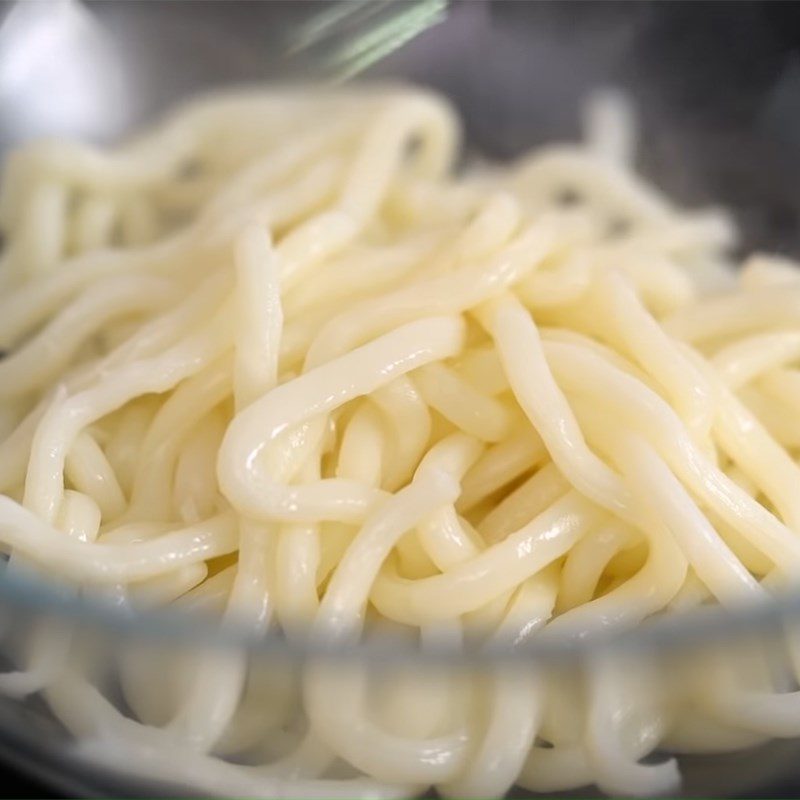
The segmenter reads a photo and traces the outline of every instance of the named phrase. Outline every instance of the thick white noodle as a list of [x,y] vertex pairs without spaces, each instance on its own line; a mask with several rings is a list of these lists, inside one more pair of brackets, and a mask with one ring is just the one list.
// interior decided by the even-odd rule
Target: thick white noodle
[[[0,226],[7,245],[0,264],[0,541],[10,578],[47,580],[65,597],[117,604],[121,613],[166,607],[258,638],[280,629],[292,643],[338,646],[395,636],[409,647],[461,649],[477,642],[490,654],[628,629],[711,602],[731,607],[763,602],[800,578],[800,271],[785,257],[753,254],[737,277],[727,252],[736,234],[725,214],[679,208],[634,174],[636,132],[630,104],[616,91],[599,92],[585,106],[585,145],[553,145],[509,165],[456,171],[460,125],[446,100],[419,89],[386,85],[329,90],[299,86],[221,95],[193,103],[137,141],[108,152],[72,142],[33,142],[10,156],[0,193]],[[674,792],[680,779],[678,762],[639,763],[656,750],[715,752],[800,733],[799,650],[790,631],[789,663],[771,671],[761,654],[710,653],[688,674],[626,653],[598,651],[579,668],[558,671],[525,659],[478,668],[341,662],[322,655],[298,667],[230,648],[128,642],[105,658],[79,642],[71,624],[45,619],[6,643],[17,670],[0,675],[0,691],[19,696],[39,691],[89,759],[219,796],[397,798],[434,789],[449,797],[500,797],[515,784],[544,793],[594,785],[614,795]],[[124,713],[95,681],[100,664],[125,697]]]

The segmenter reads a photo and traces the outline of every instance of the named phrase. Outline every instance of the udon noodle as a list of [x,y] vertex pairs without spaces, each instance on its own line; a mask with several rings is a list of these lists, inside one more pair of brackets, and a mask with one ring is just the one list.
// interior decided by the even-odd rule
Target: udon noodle
[[[9,573],[23,572],[125,610],[176,606],[263,637],[278,627],[292,641],[348,645],[384,623],[422,645],[478,639],[498,649],[632,628],[706,602],[732,607],[765,600],[800,578],[800,270],[782,257],[755,254],[734,271],[734,227],[721,211],[680,209],[633,173],[634,139],[630,110],[616,94],[597,95],[585,107],[585,143],[546,146],[510,164],[454,169],[460,135],[458,119],[443,98],[399,85],[324,91],[307,87],[227,94],[192,103],[146,135],[112,152],[60,140],[28,144],[7,159],[0,201],[0,225],[5,235],[0,300],[0,535]],[[522,660],[496,664],[475,679],[442,670],[430,681],[397,678],[377,697],[356,666],[308,662],[299,673],[257,686],[243,654],[225,650],[167,663],[136,648],[117,654],[122,710],[79,665],[66,624],[38,626],[0,690],[41,694],[87,754],[203,791],[239,796],[412,796],[432,786],[446,796],[501,797],[514,783],[538,792],[595,784],[612,794],[675,791],[679,777],[675,759],[641,763],[653,751],[713,751],[800,732],[800,715],[787,714],[784,688],[764,669],[743,677],[723,658],[677,685],[612,653],[597,654],[578,686]],[[283,739],[282,756],[266,744]]]

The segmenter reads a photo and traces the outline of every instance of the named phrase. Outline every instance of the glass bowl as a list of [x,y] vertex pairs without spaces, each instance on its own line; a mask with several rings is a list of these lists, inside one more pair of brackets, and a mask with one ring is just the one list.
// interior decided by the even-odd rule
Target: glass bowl
[[[741,246],[800,256],[800,67],[800,11],[792,4],[692,3],[423,2],[439,22],[365,70],[366,77],[405,78],[446,93],[464,116],[468,150],[493,158],[508,158],[540,143],[578,136],[580,103],[593,89],[614,86],[630,95],[639,114],[643,139],[638,168],[678,202],[693,205],[720,203],[732,211],[742,233]],[[166,614],[125,617],[39,585],[6,577],[0,580],[0,657],[9,663],[33,629],[50,641],[57,664],[60,638],[67,637],[89,656],[111,701],[126,709],[108,668],[121,652],[152,653],[154,658],[223,659],[241,655],[256,684],[265,676],[292,697],[299,667],[325,668],[346,697],[347,677],[359,672],[375,694],[409,680],[436,693],[443,671],[464,673],[464,680],[515,680],[521,675],[558,674],[564,693],[564,719],[572,714],[570,703],[612,672],[628,678],[604,683],[587,724],[607,725],[609,749],[597,756],[579,794],[594,793],[593,783],[616,795],[671,768],[671,753],[679,753],[683,796],[800,796],[800,695],[795,696],[800,596],[735,613],[704,606],[626,634],[568,643],[541,644],[509,657],[477,646],[464,655],[435,647],[419,652],[388,632],[341,653],[321,653],[274,635],[255,639]],[[178,101],[206,89],[263,81],[331,78],[331,49],[292,51],[292,34],[332,6],[324,2],[95,2],[84,6],[69,0],[30,0],[0,4],[0,150],[35,136],[60,134],[107,142],[150,121]],[[182,796],[201,792],[191,778],[203,768],[188,760],[181,779],[166,780],[154,755],[145,774],[120,756],[81,747],[37,695],[19,687],[0,696],[0,756],[68,793],[85,796]],[[634,739],[642,739],[652,686],[666,679],[684,688],[693,723],[671,733],[671,752],[650,754],[638,764]],[[702,703],[704,689],[727,681],[729,665],[744,683],[767,669],[786,693],[714,706],[717,718]],[[513,796],[558,792],[567,784],[540,742],[541,762],[527,768]],[[696,755],[694,742],[702,731],[712,731],[718,753]],[[251,790],[223,777],[209,791],[245,797]],[[289,789],[279,781],[262,785],[262,796],[283,796]],[[94,702],[76,689],[72,711],[78,715]],[[735,720],[748,720],[751,732],[738,729]]]

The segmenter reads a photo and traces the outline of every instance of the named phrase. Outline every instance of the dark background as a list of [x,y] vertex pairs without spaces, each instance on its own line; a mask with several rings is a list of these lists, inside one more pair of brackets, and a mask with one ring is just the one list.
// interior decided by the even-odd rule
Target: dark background
[[[563,114],[578,100],[570,66],[557,63],[541,77],[555,104],[536,124],[535,135],[511,131],[504,127],[503,98],[486,79],[485,59],[492,58],[495,78],[506,62],[512,72],[514,59],[533,57],[529,51],[503,47],[503,31],[533,21],[540,35],[571,46],[588,64],[615,56],[604,51],[622,36],[618,46],[634,54],[636,62],[619,59],[609,73],[645,107],[645,123],[657,132],[660,121],[681,110],[679,133],[668,137],[647,137],[643,171],[657,174],[666,191],[680,199],[719,200],[735,210],[747,244],[800,254],[800,2],[536,2],[501,0],[489,4],[488,19],[497,32],[490,54],[474,54],[474,69],[442,70],[436,81],[462,101],[472,142],[494,156],[511,155],[535,139],[560,135],[569,124]],[[51,787],[59,776],[30,776],[0,765],[0,798],[67,797]],[[259,36],[259,19],[272,11],[271,4],[234,2],[194,2],[191,15],[207,18],[209,31],[214,32],[217,20],[237,15],[251,17],[250,35]],[[147,3],[135,10],[144,18],[178,21],[187,0],[176,3]],[[679,171],[658,171],[659,162],[674,160],[676,149],[687,166],[686,174],[702,173],[702,189]],[[103,3],[91,4],[112,23],[131,14],[131,3],[121,2],[112,7]],[[800,785],[767,786],[758,796],[800,798]],[[164,80],[191,82],[195,53],[186,53],[185,73],[177,69]],[[469,113],[470,107],[492,105],[492,114]],[[12,4],[0,2],[1,16]],[[753,134],[768,131],[768,138]]]

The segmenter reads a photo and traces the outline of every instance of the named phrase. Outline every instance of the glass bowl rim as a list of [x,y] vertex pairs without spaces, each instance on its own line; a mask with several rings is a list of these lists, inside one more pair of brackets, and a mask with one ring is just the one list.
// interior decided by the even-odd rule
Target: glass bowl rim
[[715,601],[685,610],[660,612],[632,626],[601,625],[586,634],[540,635],[546,626],[519,645],[494,643],[489,636],[467,637],[463,643],[427,641],[422,645],[409,640],[413,637],[384,636],[379,624],[367,627],[368,635],[331,642],[323,636],[288,636],[275,626],[256,632],[249,626],[168,607],[133,610],[103,602],[101,598],[81,594],[22,573],[9,574],[8,568],[0,571],[0,612],[52,618],[110,636],[134,636],[204,646],[242,649],[251,654],[300,661],[321,657],[370,662],[441,662],[451,664],[486,664],[507,662],[577,660],[599,651],[654,651],[666,653],[738,636],[779,634],[800,617],[800,590],[787,591],[760,603],[749,600],[738,605],[724,606]]

